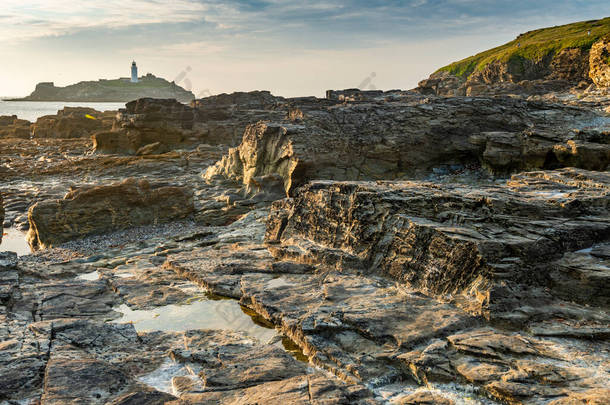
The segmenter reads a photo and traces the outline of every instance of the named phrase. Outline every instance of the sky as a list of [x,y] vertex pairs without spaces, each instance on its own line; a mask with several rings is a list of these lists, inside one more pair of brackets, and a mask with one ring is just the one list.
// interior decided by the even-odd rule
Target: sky
[[411,88],[439,67],[509,41],[520,33],[533,29],[610,16],[610,0],[402,0],[138,0],[0,0],[0,96],[23,96],[29,94],[40,81],[53,81],[58,87],[84,80],[109,79],[128,76],[132,60],[136,60],[141,75],[149,72],[179,84],[200,96],[236,91],[267,90],[282,96],[323,96],[325,90],[361,87],[382,89]]

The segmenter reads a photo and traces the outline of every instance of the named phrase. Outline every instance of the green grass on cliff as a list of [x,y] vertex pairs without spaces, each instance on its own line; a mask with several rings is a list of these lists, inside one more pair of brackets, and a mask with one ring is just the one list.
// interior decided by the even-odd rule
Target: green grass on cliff
[[130,79],[119,79],[98,81],[98,83],[105,87],[122,88],[134,88],[138,87],[155,88],[163,88],[172,85],[164,79],[154,78],[156,79],[147,79],[141,80],[137,83],[133,83],[128,80]]
[[[599,20],[587,21],[530,31],[519,36],[514,40],[508,43],[472,56],[439,69],[439,71],[446,71],[458,76],[467,77],[477,70],[481,70],[490,63],[495,61],[506,62],[513,59],[539,60],[557,53],[566,48],[575,48],[590,49],[593,43],[610,33],[610,17]],[[586,34],[590,30],[590,35]]]

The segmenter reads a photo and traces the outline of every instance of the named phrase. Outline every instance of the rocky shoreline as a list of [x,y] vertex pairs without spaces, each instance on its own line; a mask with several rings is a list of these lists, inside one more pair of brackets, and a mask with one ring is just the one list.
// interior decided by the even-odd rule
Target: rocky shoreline
[[602,404],[609,394],[610,186],[610,116],[604,111],[610,100],[597,90],[580,99],[486,96],[448,98],[411,91],[329,91],[327,99],[275,97],[268,92],[237,93],[198,99],[188,105],[165,99],[139,99],[116,113],[66,109],[31,125],[13,117],[0,119],[0,216],[4,227],[28,231],[32,255],[0,252],[0,404],[112,403],[117,404],[359,403],[442,404]]

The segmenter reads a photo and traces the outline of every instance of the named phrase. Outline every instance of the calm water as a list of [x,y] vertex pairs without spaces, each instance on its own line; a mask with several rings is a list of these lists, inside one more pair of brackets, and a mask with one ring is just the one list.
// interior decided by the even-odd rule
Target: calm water
[[9,251],[16,252],[20,256],[30,254],[31,252],[30,248],[26,240],[26,232],[21,231],[14,228],[3,228],[3,237],[0,243],[0,252],[5,251]]
[[17,115],[18,118],[33,121],[42,116],[55,114],[66,106],[71,107],[90,107],[100,111],[115,110],[125,107],[125,103],[91,102],[49,102],[27,101],[8,101],[0,100],[0,116],[5,115]]
[[244,310],[236,300],[228,299],[215,300],[204,299],[181,305],[170,305],[159,307],[149,310],[132,310],[125,304],[115,309],[123,314],[122,318],[112,321],[116,323],[133,323],[137,331],[183,331],[191,329],[225,329],[243,332],[263,342],[267,342],[278,334],[275,329],[257,324]]

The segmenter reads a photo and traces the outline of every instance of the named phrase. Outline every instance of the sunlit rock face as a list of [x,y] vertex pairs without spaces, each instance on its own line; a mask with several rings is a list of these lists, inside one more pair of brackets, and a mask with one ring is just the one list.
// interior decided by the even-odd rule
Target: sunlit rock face
[[[395,279],[409,287],[440,298],[452,296],[466,299],[465,308],[490,318],[512,317],[515,322],[520,319],[508,313],[526,302],[541,304],[554,297],[584,304],[608,305],[607,288],[603,286],[610,273],[606,270],[593,271],[587,261],[606,260],[607,241],[610,237],[610,223],[607,214],[610,203],[610,178],[607,173],[567,169],[561,171],[533,172],[515,175],[503,185],[483,186],[437,184],[421,182],[350,182],[316,181],[304,186],[294,198],[275,202],[268,223],[266,240],[274,245],[269,248],[276,258],[330,266],[340,269],[354,268],[369,274],[380,274]],[[598,248],[580,256],[571,253],[602,243]],[[570,262],[583,263],[579,270],[567,271]]]
[[589,57],[589,62],[590,68],[589,75],[592,81],[599,87],[610,87],[610,37],[607,37],[597,42],[592,46]]
[[92,234],[101,233],[142,225],[160,223],[183,218],[192,213],[194,209],[192,195],[187,189],[179,187],[153,187],[145,180],[128,179],[122,182],[110,185],[85,187],[71,191],[61,200],[53,200],[41,201],[30,208],[28,215],[30,226],[28,241],[33,248],[47,248],[69,240]]
[[[0,224],[4,225],[4,218],[5,212],[3,204],[2,194],[0,192]],[[2,233],[0,233],[0,243],[2,240]]]

